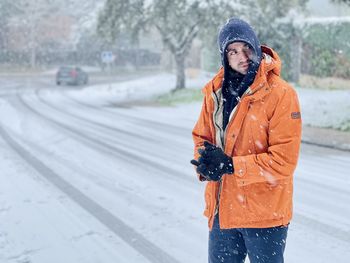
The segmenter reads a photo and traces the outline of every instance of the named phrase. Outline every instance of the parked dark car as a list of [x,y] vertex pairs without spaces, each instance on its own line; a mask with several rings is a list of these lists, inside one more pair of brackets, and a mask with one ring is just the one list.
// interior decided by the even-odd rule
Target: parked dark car
[[61,66],[56,74],[56,84],[58,85],[65,84],[74,85],[78,85],[87,84],[88,82],[88,74],[79,67],[71,66]]

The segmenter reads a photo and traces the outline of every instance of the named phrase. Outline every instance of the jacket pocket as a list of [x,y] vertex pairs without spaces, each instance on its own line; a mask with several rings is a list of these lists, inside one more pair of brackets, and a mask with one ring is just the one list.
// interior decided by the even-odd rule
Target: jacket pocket
[[271,219],[284,217],[284,215],[287,211],[291,210],[292,198],[292,185],[288,179],[277,181],[273,184],[266,182],[250,184],[251,185],[244,186],[244,191],[247,198],[247,206],[249,211],[258,219]]

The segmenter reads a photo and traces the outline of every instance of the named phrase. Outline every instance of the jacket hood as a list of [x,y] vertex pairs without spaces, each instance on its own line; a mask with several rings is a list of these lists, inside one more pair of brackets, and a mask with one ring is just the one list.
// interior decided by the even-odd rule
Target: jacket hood
[[[262,55],[262,59],[258,71],[256,75],[253,83],[250,87],[251,91],[255,91],[261,86],[260,84],[267,81],[267,76],[270,74],[274,74],[280,77],[281,71],[281,61],[279,55],[271,48],[267,46],[262,45],[261,47]],[[224,78],[224,67],[221,67],[220,69],[211,81],[201,90],[205,93],[216,91],[222,87],[222,83]]]

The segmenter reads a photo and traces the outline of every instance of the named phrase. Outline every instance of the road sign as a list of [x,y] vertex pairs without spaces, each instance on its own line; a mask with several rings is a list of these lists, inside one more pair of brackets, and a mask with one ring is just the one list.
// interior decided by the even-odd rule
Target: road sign
[[114,61],[115,57],[112,51],[103,51],[101,54],[101,59],[103,63],[110,63]]

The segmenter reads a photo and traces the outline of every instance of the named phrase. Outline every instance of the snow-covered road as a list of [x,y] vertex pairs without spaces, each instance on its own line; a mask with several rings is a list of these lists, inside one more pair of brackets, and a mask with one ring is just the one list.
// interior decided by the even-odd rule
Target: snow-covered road
[[[82,90],[34,89],[30,92],[23,92],[21,85],[14,85],[16,91],[0,100],[0,262],[54,263],[125,262],[201,263],[207,260],[207,224],[202,212],[204,207],[203,194],[204,184],[197,181],[189,161],[192,157],[192,146],[191,131],[201,106],[197,103],[172,107],[152,107],[120,106],[110,103],[132,95],[128,87],[132,86],[135,91],[140,83],[151,84],[153,80],[148,79],[121,85],[110,91],[110,98],[94,102],[93,93],[87,96]],[[350,257],[350,175],[350,153],[303,144],[299,163],[295,176],[295,214],[290,228],[286,252],[286,262],[347,262]],[[160,76],[163,81],[172,77]]]

